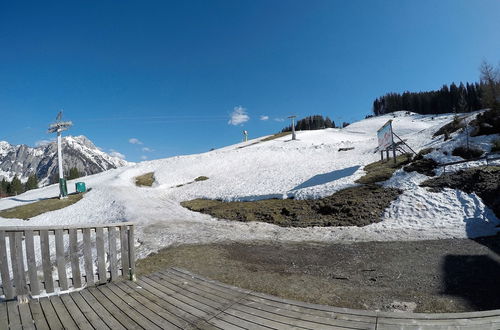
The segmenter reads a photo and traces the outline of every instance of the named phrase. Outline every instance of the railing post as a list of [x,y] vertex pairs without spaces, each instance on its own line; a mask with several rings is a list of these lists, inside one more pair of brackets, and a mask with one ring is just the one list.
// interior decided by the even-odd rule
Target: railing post
[[136,281],[135,268],[135,256],[134,235],[134,225],[130,225],[128,231],[129,259],[130,270],[129,275],[129,279],[135,282]]

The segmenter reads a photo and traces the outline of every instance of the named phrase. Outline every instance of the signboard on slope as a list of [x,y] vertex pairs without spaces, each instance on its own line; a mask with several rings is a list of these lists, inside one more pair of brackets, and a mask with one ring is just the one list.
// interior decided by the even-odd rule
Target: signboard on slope
[[379,150],[384,150],[393,145],[392,119],[391,121],[390,119],[384,126],[377,131]]

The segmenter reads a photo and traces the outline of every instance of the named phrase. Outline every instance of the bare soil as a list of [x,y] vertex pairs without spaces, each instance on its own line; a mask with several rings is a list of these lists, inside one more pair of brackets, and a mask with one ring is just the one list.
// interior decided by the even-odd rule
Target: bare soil
[[460,239],[425,241],[368,242],[326,244],[304,243],[267,243],[263,242],[196,245],[190,245],[168,248],[139,261],[137,267],[139,274],[146,274],[168,267],[180,267],[201,275],[233,285],[286,298],[341,307],[375,310],[402,310],[418,312],[458,312],[500,309],[500,236],[473,240]]
[[381,221],[381,214],[400,193],[399,189],[387,188],[373,184],[344,189],[330,196],[321,199],[313,200],[271,199],[248,202],[224,202],[216,200],[198,199],[182,202],[181,205],[191,210],[211,215],[217,218],[247,222],[248,221],[259,221],[271,223],[283,226],[303,227],[310,226],[362,226]]

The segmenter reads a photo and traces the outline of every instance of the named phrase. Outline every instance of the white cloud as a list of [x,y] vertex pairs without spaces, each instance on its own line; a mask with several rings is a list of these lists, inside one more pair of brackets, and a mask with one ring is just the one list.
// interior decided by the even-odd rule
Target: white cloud
[[148,156],[144,155],[143,154],[140,158],[142,159],[140,160],[147,160],[148,158]]
[[125,155],[113,149],[110,149],[109,155],[113,157],[116,157],[121,159],[125,159]]
[[283,122],[286,120],[283,118],[275,118],[273,119],[277,122]]
[[130,138],[129,141],[129,143],[134,144],[141,145],[143,144],[139,139],[135,138]]
[[248,121],[250,118],[247,113],[245,108],[241,106],[237,106],[235,107],[234,107],[233,111],[230,116],[230,121],[229,119],[228,124],[233,125],[239,125],[244,123]]
[[40,140],[39,140],[35,142],[35,146],[38,147],[44,146],[49,144],[54,141],[53,140],[49,140],[44,139]]
[[148,147],[143,147],[142,150],[144,152],[153,152],[154,150]]
[[267,121],[269,118],[269,116],[265,115],[261,115],[260,118],[261,121]]

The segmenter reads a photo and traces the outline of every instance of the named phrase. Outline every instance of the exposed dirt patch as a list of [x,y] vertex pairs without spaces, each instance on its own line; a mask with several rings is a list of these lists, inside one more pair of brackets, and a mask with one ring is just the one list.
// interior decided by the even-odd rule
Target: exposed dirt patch
[[383,212],[400,193],[399,189],[387,188],[376,185],[367,185],[345,189],[325,198],[314,200],[272,199],[248,202],[225,202],[214,200],[198,199],[182,202],[181,205],[191,210],[211,215],[217,218],[246,222],[251,221],[259,221],[276,224],[282,226],[304,227],[309,226],[363,226],[380,221]]
[[423,174],[429,176],[434,176],[436,175],[435,171],[436,167],[437,169],[438,163],[432,159],[421,158],[414,161],[408,165],[404,167],[404,171],[408,172],[412,172],[415,171],[421,174]]
[[377,310],[412,310],[416,312],[456,312],[500,309],[500,286],[497,281],[500,270],[500,237],[473,240],[463,239],[428,241],[365,242],[330,244],[299,243],[238,243],[183,246],[166,249],[137,262],[138,274],[146,274],[169,267],[180,267],[201,275],[233,285],[286,298],[341,307]]
[[155,181],[154,174],[154,172],[151,172],[135,177],[135,182],[136,186],[142,187],[143,186],[151,187]]
[[412,155],[408,154],[404,154],[396,157],[396,162],[394,162],[394,158],[378,161],[367,165],[363,168],[366,173],[364,176],[355,181],[358,183],[365,184],[370,184],[385,181],[391,178],[393,174],[396,170],[409,163],[412,159]]
[[474,130],[470,136],[475,136],[495,134],[500,134],[500,109],[492,109],[484,112],[478,115],[475,120],[470,123],[474,128]]
[[459,130],[460,129],[465,127],[464,117],[460,117],[456,116],[453,120],[452,122],[448,123],[443,126],[437,131],[435,132],[433,136],[436,137],[440,135],[444,135],[444,139],[445,141],[449,139],[451,134]]
[[484,153],[485,152],[481,149],[472,147],[467,148],[466,146],[460,146],[453,149],[452,154],[453,156],[457,156],[461,157],[465,159],[473,159],[481,157]]
[[448,173],[436,178],[428,180],[422,183],[420,186],[429,187],[434,191],[440,191],[444,188],[459,189],[469,193],[473,192],[482,198],[483,202],[494,211],[497,217],[500,217],[500,166],[484,166],[463,170],[453,173]]
[[45,199],[35,202],[3,210],[0,211],[0,217],[7,218],[15,218],[27,220],[38,215],[48,212],[64,208],[73,204],[79,201],[83,198],[84,193],[76,193],[74,194],[70,194],[66,197],[68,198],[60,199],[57,197],[49,198]]

